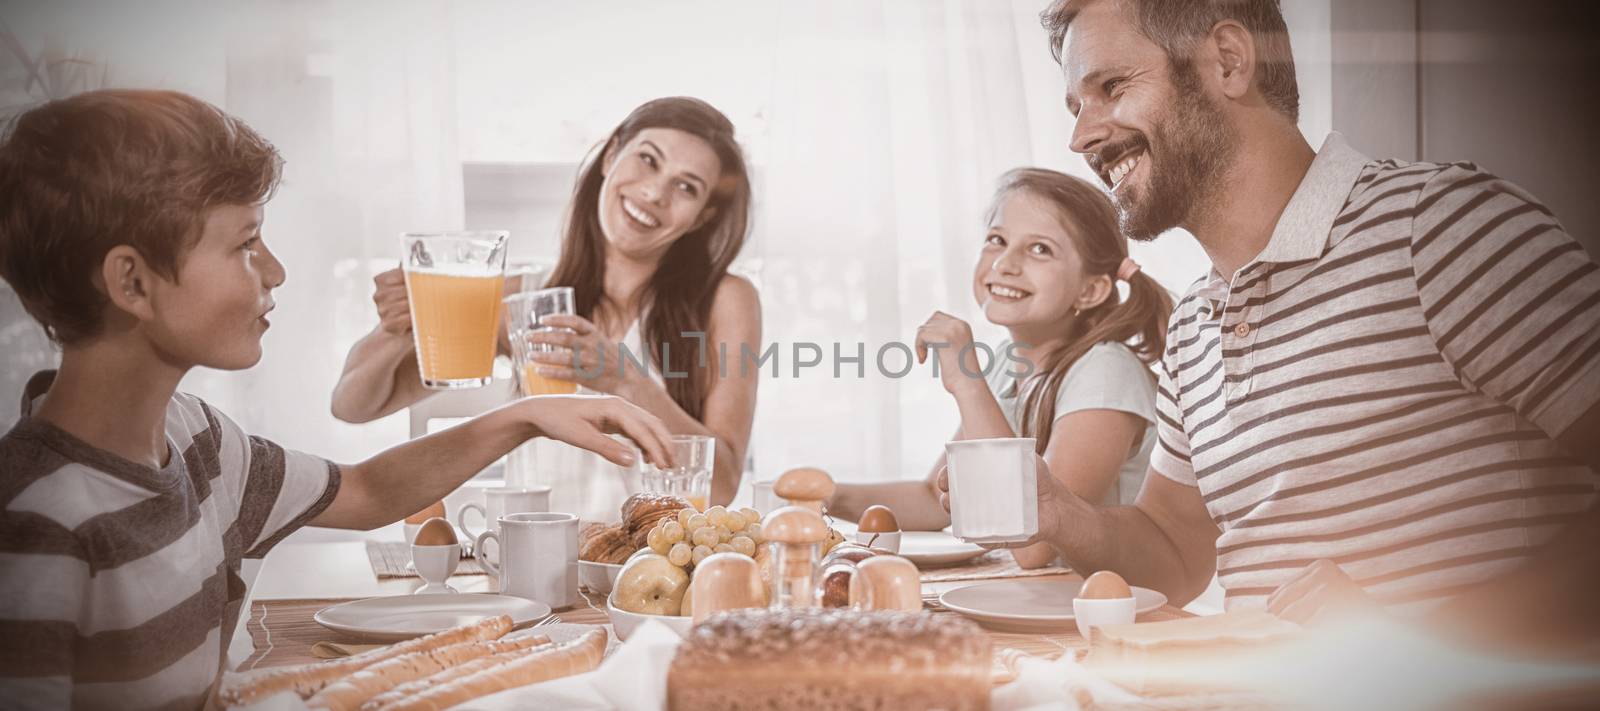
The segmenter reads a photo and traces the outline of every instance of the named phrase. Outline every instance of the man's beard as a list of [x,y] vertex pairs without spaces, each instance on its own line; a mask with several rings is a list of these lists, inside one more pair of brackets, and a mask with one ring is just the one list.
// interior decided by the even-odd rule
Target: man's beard
[[[1132,241],[1151,241],[1164,232],[1188,221],[1210,209],[1214,198],[1220,191],[1222,179],[1233,160],[1238,135],[1219,109],[1204,94],[1192,65],[1183,63],[1172,66],[1174,101],[1153,128],[1151,145],[1147,146],[1148,190],[1142,192],[1132,184],[1113,194],[1122,231]],[[1151,148],[1159,149],[1160,161],[1153,160]]]

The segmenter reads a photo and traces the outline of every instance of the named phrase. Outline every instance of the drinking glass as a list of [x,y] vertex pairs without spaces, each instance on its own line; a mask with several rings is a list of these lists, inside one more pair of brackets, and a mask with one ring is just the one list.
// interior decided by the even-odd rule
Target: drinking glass
[[535,332],[561,330],[570,332],[570,329],[559,329],[543,324],[543,319],[557,314],[574,315],[574,290],[570,287],[555,287],[514,294],[504,298],[506,332],[512,347],[514,363],[522,393],[526,396],[576,393],[577,385],[569,381],[546,378],[537,372],[539,363],[531,358],[534,353],[556,351],[555,347],[530,341],[529,336]]
[[508,231],[477,231],[471,232],[407,233],[401,237],[404,252],[402,262],[410,305],[416,349],[422,382],[426,388],[443,390],[482,387],[492,381]]
[[646,464],[642,473],[642,488],[647,492],[680,496],[686,499],[699,510],[704,511],[707,506],[712,476],[715,451],[715,437],[703,435],[673,435],[668,442],[677,466],[665,469]]

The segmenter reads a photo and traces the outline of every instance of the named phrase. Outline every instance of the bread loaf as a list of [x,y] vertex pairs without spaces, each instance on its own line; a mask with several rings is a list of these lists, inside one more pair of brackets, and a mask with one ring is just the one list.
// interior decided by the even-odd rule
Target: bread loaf
[[1231,655],[1268,653],[1273,646],[1297,639],[1300,627],[1263,611],[1238,611],[1217,615],[1147,623],[1099,626],[1094,631],[1084,664],[1132,692],[1144,695],[1162,695],[1234,690],[1214,674],[1204,672],[1204,668],[1227,663]]
[[990,637],[971,621],[953,616],[888,611],[864,612],[838,609],[736,610],[715,615],[695,627],[678,649],[668,676],[668,708],[672,711],[714,711],[720,709],[838,709],[847,710],[934,709],[963,710],[988,708],[992,657]]

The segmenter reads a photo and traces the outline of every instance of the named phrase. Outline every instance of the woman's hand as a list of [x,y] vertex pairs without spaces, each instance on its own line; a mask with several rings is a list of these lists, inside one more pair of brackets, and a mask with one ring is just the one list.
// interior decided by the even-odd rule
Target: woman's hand
[[572,395],[525,398],[517,403],[526,419],[538,428],[540,435],[592,451],[621,466],[632,467],[636,462],[632,448],[606,435],[620,433],[634,441],[652,464],[664,468],[672,466],[669,442],[670,434],[662,421],[648,412],[620,398],[612,396]]
[[971,328],[965,321],[937,310],[917,331],[915,343],[919,363],[926,363],[929,350],[934,350],[937,360],[940,378],[947,392],[955,395],[974,387],[987,389],[981,366],[977,361]]
[[536,372],[543,377],[577,383],[596,391],[622,395],[625,387],[644,374],[637,363],[650,364],[649,353],[630,353],[625,361],[620,344],[609,342],[592,322],[576,315],[551,315],[543,318],[541,324],[563,330],[546,330],[527,333],[529,343],[553,346],[553,350],[532,353],[531,357],[538,365]]
[[403,270],[399,267],[377,274],[373,279],[375,290],[372,298],[379,316],[381,330],[394,336],[410,336],[412,329],[412,321],[409,306],[409,299]]

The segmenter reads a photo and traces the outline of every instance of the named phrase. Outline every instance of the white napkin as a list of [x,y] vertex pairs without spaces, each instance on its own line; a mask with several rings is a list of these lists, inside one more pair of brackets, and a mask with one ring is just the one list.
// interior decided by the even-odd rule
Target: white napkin
[[1071,659],[1072,654],[1065,654],[1053,661],[1029,656],[1021,657],[1016,664],[1017,678],[1012,682],[991,691],[991,708],[995,711],[1076,711],[1082,707],[1078,701],[1091,699],[1097,704],[1137,703],[1140,698],[1104,679]]
[[628,641],[622,645],[593,672],[505,691],[478,699],[453,708],[459,711],[519,711],[530,708],[556,708],[589,711],[656,711],[666,707],[667,672],[681,638],[663,623],[648,619],[632,633]]

